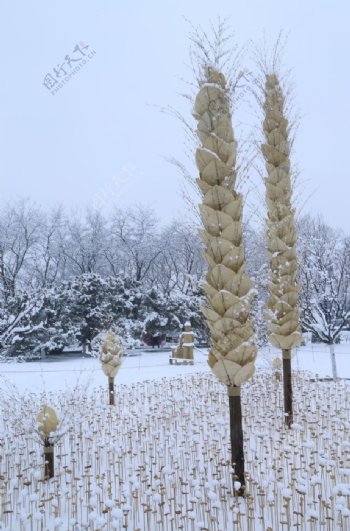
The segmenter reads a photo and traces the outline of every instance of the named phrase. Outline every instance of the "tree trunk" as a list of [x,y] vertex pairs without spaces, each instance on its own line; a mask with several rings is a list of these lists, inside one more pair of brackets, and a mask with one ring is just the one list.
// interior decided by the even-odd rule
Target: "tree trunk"
[[50,443],[48,439],[45,439],[44,444],[44,461],[45,465],[44,472],[44,479],[46,480],[54,477],[54,444]]
[[329,345],[330,351],[330,356],[331,360],[332,370],[333,379],[336,380],[338,379],[336,362],[335,355],[335,347],[334,343],[330,343]]
[[292,384],[291,361],[291,350],[282,350],[283,360],[283,377],[284,399],[284,405],[285,421],[286,425],[290,428],[293,421],[293,414],[292,391]]
[[115,394],[114,389],[114,378],[109,377],[108,379],[109,391],[109,405],[115,405],[115,401],[114,398]]
[[228,387],[229,404],[230,414],[230,427],[231,449],[231,463],[234,468],[235,472],[233,477],[233,481],[240,481],[241,487],[236,491],[239,496],[244,496],[245,490],[244,459],[243,436],[241,402],[240,387]]

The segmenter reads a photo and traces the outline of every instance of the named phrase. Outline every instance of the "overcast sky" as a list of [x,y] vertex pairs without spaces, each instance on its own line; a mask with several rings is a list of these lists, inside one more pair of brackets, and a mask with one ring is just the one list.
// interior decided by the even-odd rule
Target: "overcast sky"
[[[303,212],[321,213],[327,222],[350,232],[350,188],[349,175],[350,127],[349,23],[350,8],[347,0],[264,0],[214,0],[175,0],[121,1],[115,0],[35,1],[1,0],[0,35],[2,65],[0,91],[0,175],[2,200],[26,196],[43,205],[63,204],[69,208],[90,205],[108,210],[114,200],[121,208],[135,203],[152,205],[164,222],[187,213],[180,192],[181,179],[176,169],[164,159],[170,155],[185,162],[185,147],[182,129],[175,119],[159,112],[154,105],[175,107],[186,115],[190,109],[177,93],[184,89],[180,77],[192,80],[188,66],[188,19],[207,28],[211,20],[228,17],[238,43],[243,44],[249,39],[260,39],[264,30],[272,44],[281,28],[290,35],[284,61],[287,68],[293,68],[296,102],[302,116],[296,144],[295,157],[301,172],[301,189],[308,199]],[[44,77],[60,64],[69,72],[66,56],[70,57],[71,65],[80,65],[80,69],[54,96],[43,84]],[[72,51],[80,42],[80,50]],[[247,122],[254,120],[247,113]]]

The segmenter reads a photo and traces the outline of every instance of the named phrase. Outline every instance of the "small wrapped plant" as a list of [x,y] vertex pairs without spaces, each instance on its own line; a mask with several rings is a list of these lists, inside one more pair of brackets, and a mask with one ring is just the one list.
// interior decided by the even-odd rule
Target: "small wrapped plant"
[[44,475],[45,479],[49,479],[54,477],[54,443],[51,436],[57,429],[59,422],[56,412],[53,408],[45,405],[37,415],[36,418],[36,422],[38,425],[38,430],[44,444],[44,456],[45,468]]
[[115,405],[114,394],[115,396],[114,387],[114,379],[121,365],[122,361],[122,350],[115,335],[113,331],[110,330],[107,334],[105,339],[101,345],[100,350],[100,359],[103,371],[108,378],[109,390],[109,405]]

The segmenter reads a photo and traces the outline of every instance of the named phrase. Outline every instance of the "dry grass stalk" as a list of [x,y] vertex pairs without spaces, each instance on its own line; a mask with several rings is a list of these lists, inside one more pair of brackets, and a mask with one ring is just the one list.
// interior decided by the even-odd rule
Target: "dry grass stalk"
[[[309,531],[349,530],[350,498],[349,478],[350,474],[350,387],[348,382],[317,382],[296,374],[293,382],[296,420],[292,429],[287,429],[279,413],[283,400],[282,389],[276,385],[270,373],[256,375],[242,388],[242,401],[245,412],[244,427],[246,436],[247,496],[239,499],[233,488],[227,425],[229,416],[226,406],[227,397],[220,383],[210,373],[118,386],[118,402],[114,408],[106,408],[104,404],[105,389],[89,389],[89,395],[77,391],[73,400],[64,393],[50,393],[48,400],[58,412],[69,406],[71,413],[69,428],[56,444],[56,464],[55,477],[49,481],[42,481],[42,444],[11,415],[13,404],[2,401],[1,464],[0,474],[1,522],[6,529],[23,531],[47,529],[115,529],[119,531],[129,529],[190,530],[203,528],[219,531],[260,531],[263,521],[266,528],[279,529],[297,528]],[[35,395],[31,394],[22,397],[28,415],[34,416],[36,405]]]

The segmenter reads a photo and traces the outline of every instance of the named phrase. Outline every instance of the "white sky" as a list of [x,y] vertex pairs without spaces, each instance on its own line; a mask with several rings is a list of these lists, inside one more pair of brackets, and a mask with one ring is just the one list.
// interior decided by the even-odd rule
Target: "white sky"
[[[167,222],[173,216],[184,216],[186,208],[180,194],[180,176],[176,169],[164,160],[170,155],[184,161],[184,138],[180,125],[172,118],[157,111],[152,105],[169,105],[189,114],[190,109],[177,93],[184,88],[178,78],[192,79],[188,64],[188,26],[184,17],[207,28],[212,19],[229,17],[237,42],[242,44],[251,38],[261,39],[263,28],[273,43],[281,28],[289,34],[285,65],[294,69],[293,75],[296,86],[296,101],[302,116],[296,147],[296,159],[300,167],[305,196],[313,194],[303,210],[322,214],[327,222],[350,232],[350,192],[348,154],[350,143],[350,115],[349,34],[350,8],[347,0],[264,0],[245,0],[237,3],[232,0],[162,0],[134,1],[83,0],[51,2],[11,0],[0,4],[0,46],[2,58],[2,81],[0,85],[0,167],[1,199],[26,196],[43,205],[64,204],[71,208],[100,203],[108,210],[113,199],[122,207],[136,203],[150,204],[156,209],[160,218]],[[42,85],[43,77],[70,53],[79,41],[85,41],[97,54],[54,96]],[[124,167],[133,168],[132,178],[123,172]]]

